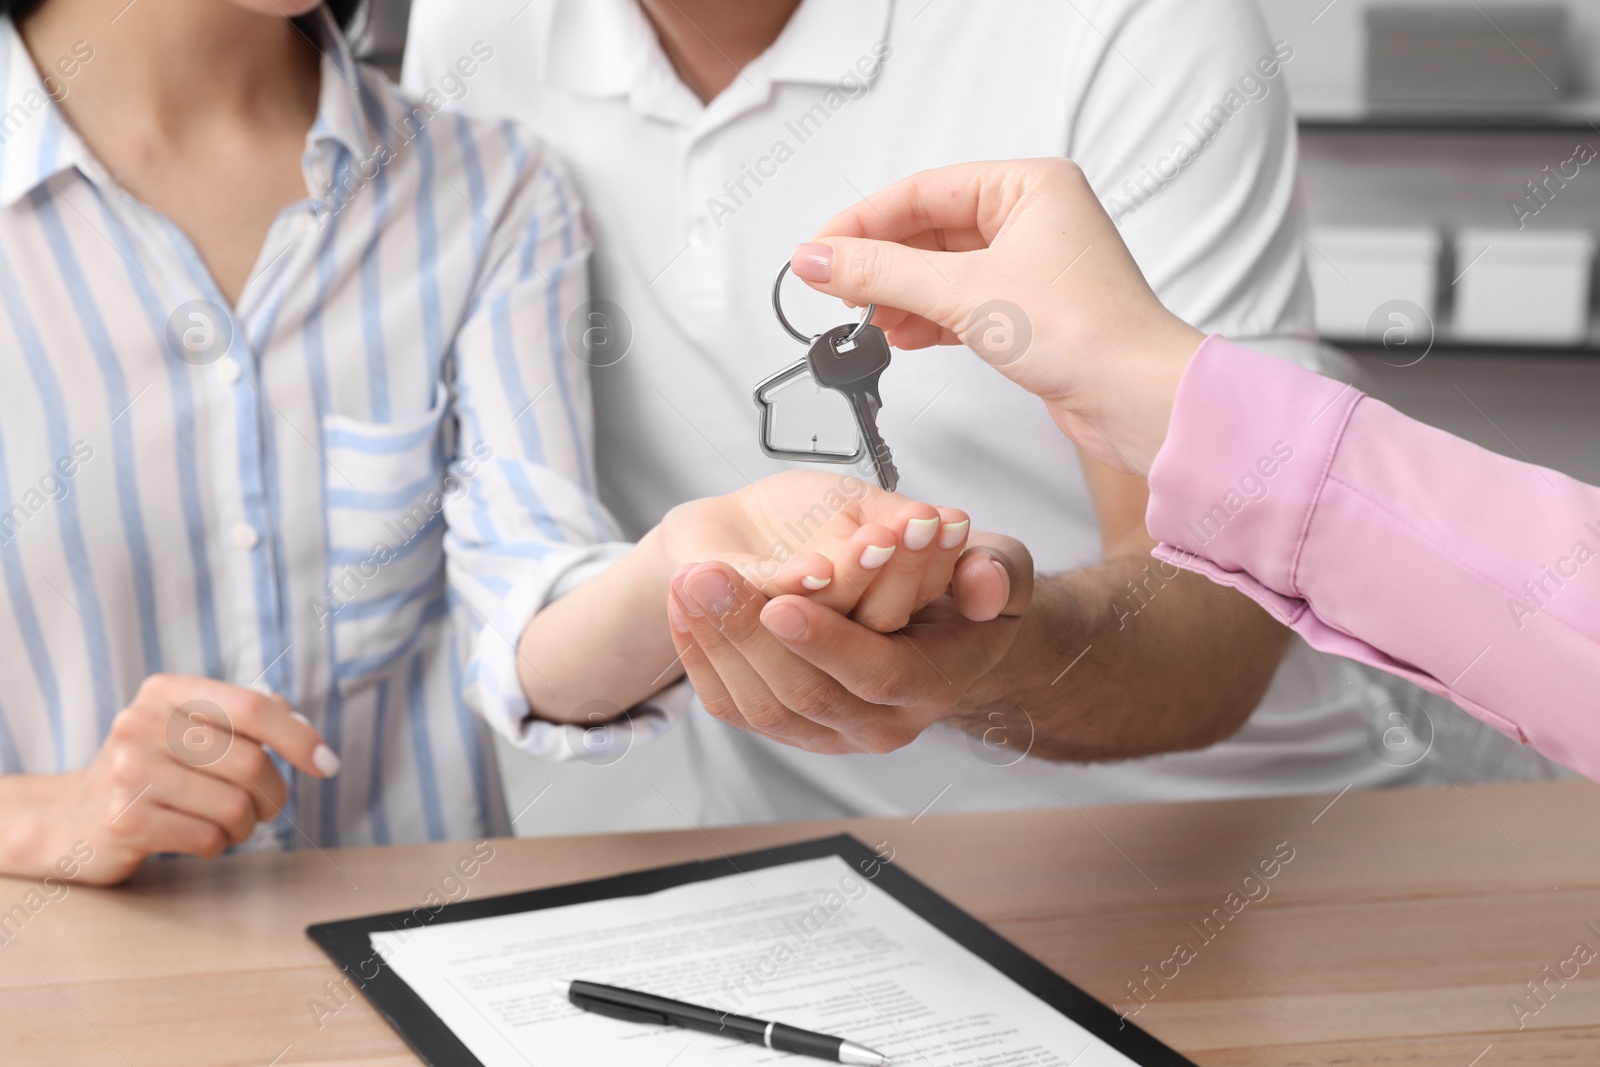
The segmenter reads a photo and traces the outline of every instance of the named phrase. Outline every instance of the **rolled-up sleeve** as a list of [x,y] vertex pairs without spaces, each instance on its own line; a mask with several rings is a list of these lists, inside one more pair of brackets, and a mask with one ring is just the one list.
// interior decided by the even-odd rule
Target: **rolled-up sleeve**
[[[553,760],[582,756],[595,741],[590,728],[533,720],[518,672],[520,636],[534,613],[609,567],[631,548],[597,497],[593,457],[593,419],[586,364],[567,337],[569,322],[587,329],[587,266],[591,248],[572,186],[562,168],[530,136],[508,125],[507,136],[523,161],[519,182],[501,217],[487,220],[491,248],[473,302],[455,337],[451,354],[456,438],[444,503],[446,565],[457,631],[470,652],[462,674],[465,699],[498,733],[528,753]],[[687,688],[680,683],[625,715],[634,742],[664,733],[688,702]]]

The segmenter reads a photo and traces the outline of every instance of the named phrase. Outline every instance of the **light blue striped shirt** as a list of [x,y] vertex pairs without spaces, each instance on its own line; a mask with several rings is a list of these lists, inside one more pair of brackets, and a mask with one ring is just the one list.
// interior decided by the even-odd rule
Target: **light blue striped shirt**
[[199,675],[280,692],[313,721],[344,761],[344,772],[326,782],[297,777],[275,834],[285,846],[401,842],[507,832],[507,818],[485,722],[527,740],[511,644],[532,611],[618,554],[613,523],[594,499],[587,367],[563,338],[586,298],[587,239],[568,180],[532,136],[513,124],[471,119],[441,109],[481,65],[498,61],[487,43],[463,58],[455,79],[424,100],[404,99],[378,72],[359,66],[324,14],[321,105],[302,160],[309,196],[278,215],[237,307],[230,308],[185,234],[118,186],[58,112],[9,18],[0,22],[0,410],[0,771],[49,773],[85,767],[144,678],[156,672]]

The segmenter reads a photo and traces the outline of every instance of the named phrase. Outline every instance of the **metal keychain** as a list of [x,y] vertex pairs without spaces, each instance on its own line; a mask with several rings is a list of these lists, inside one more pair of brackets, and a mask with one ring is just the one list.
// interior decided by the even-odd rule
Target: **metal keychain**
[[[869,304],[861,321],[853,326],[843,325],[809,338],[790,323],[781,308],[781,285],[791,266],[785,261],[772,287],[772,306],[778,321],[789,335],[807,347],[806,356],[760,382],[754,390],[754,400],[760,412],[759,443],[764,453],[770,457],[808,462],[851,464],[867,460],[881,486],[891,491],[895,488],[899,477],[887,447],[876,429],[876,411],[881,404],[877,392],[877,378],[888,361],[888,344],[881,331],[870,325],[877,305]],[[847,398],[857,424],[858,446],[852,453],[782,448],[772,442],[773,405],[769,394],[803,375],[810,375],[820,387],[832,389]],[[834,359],[845,359],[859,345],[876,355],[876,369],[861,379],[835,384],[837,368],[819,367],[817,360],[831,354]]]

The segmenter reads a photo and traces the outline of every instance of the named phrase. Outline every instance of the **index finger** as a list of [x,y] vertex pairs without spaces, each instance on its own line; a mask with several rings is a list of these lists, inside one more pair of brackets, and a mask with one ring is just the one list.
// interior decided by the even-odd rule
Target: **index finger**
[[1046,165],[1060,167],[1065,161],[1018,161],[966,163],[926,170],[890,184],[828,220],[813,236],[813,240],[834,236],[911,243],[912,236],[942,229],[953,242],[942,247],[954,251],[986,246]]
[[226,727],[247,738],[270,747],[299,770],[318,778],[331,777],[339,772],[340,761],[315,728],[282,697],[203,677],[174,675],[154,675],[141,688],[141,693],[177,708],[192,701],[203,701],[220,709],[226,719]]

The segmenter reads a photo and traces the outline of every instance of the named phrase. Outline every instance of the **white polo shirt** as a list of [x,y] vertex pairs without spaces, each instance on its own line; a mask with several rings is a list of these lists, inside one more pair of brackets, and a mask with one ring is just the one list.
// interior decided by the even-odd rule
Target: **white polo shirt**
[[[760,453],[752,385],[804,354],[773,318],[768,289],[792,248],[835,212],[903,175],[953,162],[1053,155],[1075,158],[1107,202],[1147,277],[1172,310],[1205,329],[1315,364],[1310,299],[1294,217],[1296,144],[1281,68],[1293,50],[1271,43],[1250,0],[805,0],[775,43],[707,105],[682,84],[635,0],[416,0],[405,70],[410,87],[432,86],[480,39],[494,47],[459,106],[513,116],[537,129],[571,163],[595,239],[594,294],[619,306],[632,330],[626,357],[592,370],[602,496],[634,536],[680,501],[727,492],[784,466]],[[707,797],[706,822],[919,812],[937,797],[942,810],[1333,790],[1397,782],[1409,773],[1375,757],[1367,729],[1399,685],[1294,642],[1262,704],[1235,737],[1203,751],[1085,767],[1014,758],[1025,737],[1000,750],[943,725],[888,756],[816,756],[727,728],[695,708],[686,721]],[[968,509],[978,526],[1018,536],[1033,549],[1041,575],[1099,562],[1098,526],[1075,453],[1041,406],[962,348],[899,354],[882,379],[882,426],[910,497]],[[785,396],[779,423],[788,444],[849,445],[849,436],[808,386]],[[815,333],[852,317],[840,304],[792,283],[785,308],[803,331]],[[1081,649],[1063,648],[1063,669]]]

